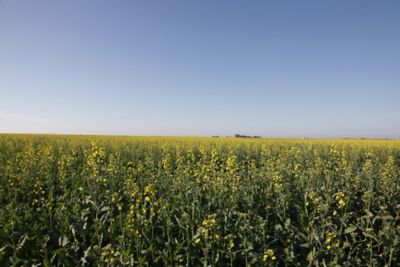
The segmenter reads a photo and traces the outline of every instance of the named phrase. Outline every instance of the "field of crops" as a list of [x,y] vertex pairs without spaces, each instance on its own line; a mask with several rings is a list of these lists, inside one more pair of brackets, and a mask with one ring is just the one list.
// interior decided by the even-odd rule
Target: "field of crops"
[[218,138],[187,138],[6,135],[0,135],[0,265],[53,266],[284,266],[398,266],[400,258],[400,141],[334,140],[285,140]]

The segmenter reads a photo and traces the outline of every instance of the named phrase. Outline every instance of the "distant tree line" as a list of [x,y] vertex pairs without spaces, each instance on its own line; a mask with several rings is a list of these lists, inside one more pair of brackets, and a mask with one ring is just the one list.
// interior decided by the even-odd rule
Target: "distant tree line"
[[252,136],[237,134],[235,134],[235,137],[238,138],[261,138],[261,136]]
[[[239,138],[261,138],[261,136],[252,136],[237,134],[235,134],[234,137]],[[211,136],[214,138],[218,138],[221,136],[216,135]],[[229,137],[231,136],[227,136],[225,137]]]

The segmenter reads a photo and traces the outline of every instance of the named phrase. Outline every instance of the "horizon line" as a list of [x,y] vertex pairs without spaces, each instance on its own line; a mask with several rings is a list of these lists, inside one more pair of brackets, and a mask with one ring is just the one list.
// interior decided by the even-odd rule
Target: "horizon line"
[[246,137],[235,137],[235,135],[173,135],[142,135],[120,134],[107,134],[103,133],[99,134],[89,133],[60,133],[38,132],[0,132],[0,135],[26,135],[61,136],[94,136],[117,137],[156,137],[160,138],[164,137],[189,138],[211,138],[215,139],[222,138],[248,139],[282,139],[315,140],[388,140],[399,141],[400,138],[394,138],[376,137],[372,138],[362,137],[309,137],[305,136],[299,137],[280,137],[256,135],[258,137],[254,137],[254,135]]

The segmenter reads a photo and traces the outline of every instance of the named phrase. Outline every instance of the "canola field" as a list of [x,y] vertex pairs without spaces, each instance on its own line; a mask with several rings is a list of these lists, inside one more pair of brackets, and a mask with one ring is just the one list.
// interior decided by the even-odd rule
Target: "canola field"
[[132,137],[25,135],[0,135],[0,266],[400,266],[400,141],[339,140],[309,140],[213,138]]

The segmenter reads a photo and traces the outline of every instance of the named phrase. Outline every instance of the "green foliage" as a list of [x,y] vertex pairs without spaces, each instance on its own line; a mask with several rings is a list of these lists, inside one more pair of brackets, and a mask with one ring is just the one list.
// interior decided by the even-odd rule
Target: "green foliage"
[[24,136],[2,135],[0,141],[0,266],[258,266],[393,266],[400,261],[400,143],[376,141],[294,140],[180,138],[148,138],[81,136]]

